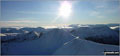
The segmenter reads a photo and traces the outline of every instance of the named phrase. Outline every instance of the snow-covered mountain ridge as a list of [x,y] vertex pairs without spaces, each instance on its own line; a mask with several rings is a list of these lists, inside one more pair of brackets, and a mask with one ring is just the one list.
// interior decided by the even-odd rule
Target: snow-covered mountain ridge
[[[2,31],[1,36],[2,46],[1,44],[2,54],[4,55],[8,54],[9,55],[41,55],[53,55],[57,54],[64,55],[64,54],[71,55],[90,55],[88,54],[95,55],[103,55],[104,50],[113,51],[117,51],[119,50],[119,46],[115,43],[119,43],[119,35],[117,31],[105,25],[78,25],[80,26],[70,27],[70,29],[67,25],[68,28],[64,27],[60,28],[55,28],[45,29],[40,27],[36,28],[31,28],[27,27],[20,28],[16,30],[9,28],[4,28],[3,33]],[[10,29],[10,31],[5,31],[8,29]]]
[[75,36],[79,36],[80,38],[89,40],[101,43],[107,44],[111,44],[118,45],[119,43],[118,44],[119,40],[119,34],[115,31],[111,29],[109,29],[111,28],[105,25],[89,25],[87,26],[83,26],[76,28],[75,28],[70,31],[72,35],[73,34]]

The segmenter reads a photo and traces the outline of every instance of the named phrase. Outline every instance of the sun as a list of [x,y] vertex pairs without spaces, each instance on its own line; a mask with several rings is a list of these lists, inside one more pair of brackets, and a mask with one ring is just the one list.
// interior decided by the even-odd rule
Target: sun
[[61,3],[61,5],[59,9],[59,16],[66,18],[69,17],[72,11],[72,5],[67,1],[63,1],[65,2]]

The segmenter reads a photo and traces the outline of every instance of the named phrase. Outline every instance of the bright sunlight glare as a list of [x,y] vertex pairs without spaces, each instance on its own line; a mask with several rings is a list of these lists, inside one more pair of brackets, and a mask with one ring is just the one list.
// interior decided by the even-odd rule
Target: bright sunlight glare
[[65,2],[61,3],[61,7],[59,9],[59,16],[65,17],[65,18],[69,17],[72,11],[72,5],[67,1],[63,1]]

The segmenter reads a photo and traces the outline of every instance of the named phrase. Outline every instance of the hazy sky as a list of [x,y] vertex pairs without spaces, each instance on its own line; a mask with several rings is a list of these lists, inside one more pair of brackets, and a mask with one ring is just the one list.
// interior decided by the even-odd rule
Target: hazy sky
[[120,16],[120,9],[119,0],[82,0],[68,1],[71,5],[72,6],[71,11],[72,11],[70,15],[67,19],[59,16],[59,12],[60,6],[64,1],[51,0],[43,1],[38,0],[28,1],[5,1],[3,0],[1,3],[1,10],[2,16],[0,20],[1,25],[10,26],[30,26],[28,25],[33,26],[33,25],[36,26],[50,25],[63,24],[96,24],[113,23],[119,23],[120,19],[119,20]]

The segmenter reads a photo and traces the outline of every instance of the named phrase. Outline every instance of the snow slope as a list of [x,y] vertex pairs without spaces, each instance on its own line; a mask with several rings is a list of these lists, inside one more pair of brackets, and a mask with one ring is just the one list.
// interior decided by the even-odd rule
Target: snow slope
[[109,27],[115,31],[119,34],[120,28],[120,26],[116,26],[112,27]]
[[[103,54],[103,53],[105,50],[110,51],[118,51],[119,47],[118,49],[119,46],[112,45],[108,45],[109,42],[109,44],[118,43],[119,40],[118,33],[112,29],[105,25],[76,25],[75,27],[67,29],[68,28],[57,28],[45,29],[40,27],[36,28],[22,28],[18,30],[22,30],[24,32],[17,32],[17,34],[11,33],[15,31],[13,30],[12,32],[6,33],[2,33],[2,37],[5,37],[0,39],[2,39],[1,50],[2,48],[2,54],[7,55],[14,55],[14,54],[18,55],[22,54],[20,55],[46,55],[59,54],[63,55],[64,54],[70,54],[74,55],[81,54],[79,55],[86,54],[84,55],[90,54],[95,55],[99,54]],[[99,41],[106,44],[97,43],[95,43]],[[78,26],[80,27],[77,27]],[[19,33],[21,34],[18,34]]]
[[115,33],[117,32],[115,32],[108,27],[106,26],[99,26],[95,25],[95,26],[84,27],[80,27],[71,31],[71,33],[77,36],[80,36],[82,39],[82,37],[95,36],[97,35],[102,36],[100,35],[109,36],[117,37],[119,36]]
[[[65,30],[59,29],[53,29],[45,33],[43,33],[43,34],[40,38],[29,41],[19,42],[10,42],[6,44],[7,43],[3,43],[2,46],[2,54],[30,54],[28,55],[33,54],[37,54],[35,55],[40,54],[45,54],[43,55],[51,54],[63,45],[64,43],[69,41],[73,39],[74,37],[69,34],[70,33],[63,31]],[[6,50],[7,49],[9,50]]]
[[40,27],[35,28],[25,27],[20,29],[24,31],[29,31],[29,32],[33,31],[40,32],[44,31],[44,28]]
[[9,33],[9,35],[5,36],[1,36],[1,41],[4,42],[19,42],[28,40],[32,40],[40,37],[40,34],[43,32],[39,33],[38,33],[34,31],[31,32],[18,34],[14,36],[14,35]]
[[17,28],[9,28],[5,27],[7,28],[1,28],[1,33],[22,33],[29,32],[33,31],[40,32],[44,31],[44,28],[40,27],[35,28],[29,27]]
[[97,42],[97,40],[101,40],[98,42],[102,43],[109,44],[116,44],[114,45],[118,44],[119,40],[119,34],[113,30],[108,27],[109,26],[103,25],[88,25],[90,26],[76,28],[71,31],[71,32],[74,36],[78,36],[83,39],[91,40]]
[[56,55],[104,55],[104,51],[106,50],[107,51],[118,51],[119,49],[119,47],[118,46],[110,45],[106,45],[93,42],[81,39],[77,38],[75,39],[74,39],[69,42],[68,42],[60,48],[53,54]]
[[4,42],[8,42],[21,41],[33,39],[39,38],[39,35],[43,33],[45,31],[44,28],[39,27],[35,28],[24,27],[22,28],[3,28],[2,27],[1,32],[5,35],[7,36],[1,36],[1,41]]
[[14,28],[1,28],[1,33],[23,33],[25,31],[20,30],[22,29]]

